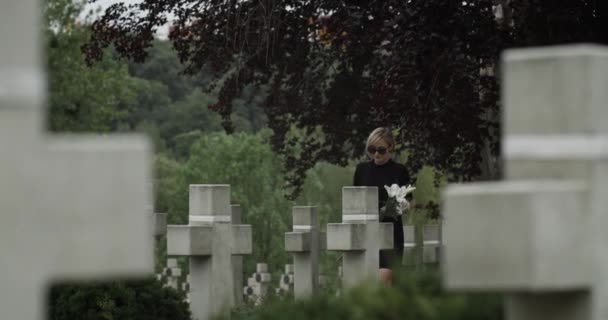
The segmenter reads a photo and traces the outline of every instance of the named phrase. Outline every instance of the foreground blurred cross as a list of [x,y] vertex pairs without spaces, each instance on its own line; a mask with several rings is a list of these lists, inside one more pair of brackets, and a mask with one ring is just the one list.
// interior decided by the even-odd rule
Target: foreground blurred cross
[[445,225],[446,261],[444,268],[447,287],[453,289],[505,291],[507,319],[599,320],[608,319],[608,258],[604,248],[608,240],[608,198],[606,194],[608,187],[608,91],[605,87],[608,82],[608,48],[596,46],[573,46],[509,51],[503,57],[504,134],[505,182],[449,186],[445,194]]
[[153,257],[150,215],[145,213],[152,194],[148,186],[150,165],[148,147],[143,139],[132,137],[115,138],[103,137],[54,137],[45,135],[43,100],[44,88],[41,66],[39,24],[40,2],[32,0],[0,1],[0,136],[0,253],[2,257],[0,277],[0,308],[3,319],[35,320],[45,318],[45,300],[49,283],[54,281],[137,275],[152,272]]

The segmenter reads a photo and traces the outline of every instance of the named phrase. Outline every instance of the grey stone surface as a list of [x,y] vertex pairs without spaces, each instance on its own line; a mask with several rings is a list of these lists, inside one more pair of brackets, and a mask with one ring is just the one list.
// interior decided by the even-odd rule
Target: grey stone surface
[[342,223],[328,223],[327,228],[327,250],[341,251],[343,255],[343,275],[342,279],[344,288],[350,288],[363,281],[370,281],[377,282],[379,263],[379,250],[393,248],[392,223],[379,223],[377,189],[376,187],[344,187],[342,193],[344,210]]
[[211,255],[213,249],[215,232],[213,226],[201,226],[179,225],[169,225],[168,228],[167,252],[171,255],[178,256],[206,256]]
[[167,254],[175,256],[190,256],[190,290],[189,295],[193,317],[199,320],[205,320],[217,313],[228,309],[235,304],[235,291],[233,262],[232,255],[251,254],[251,227],[246,225],[232,225],[231,221],[232,211],[230,204],[230,185],[190,185],[190,215],[189,226],[168,226]]
[[[238,255],[232,255],[232,263],[234,282],[234,293],[235,305],[241,305],[243,302],[243,296],[242,289],[244,282],[243,278],[244,274],[243,267],[243,257]],[[236,204],[231,204],[231,220],[234,225],[240,225],[242,221],[242,209],[240,205]],[[243,240],[237,240],[238,243],[247,244],[247,241]],[[243,234],[239,232],[238,234]],[[248,250],[251,252],[251,249]]]
[[299,253],[311,252],[312,242],[312,237],[311,233],[307,232],[285,232],[285,248],[286,252]]
[[603,245],[608,242],[608,233],[604,231],[608,223],[608,197],[604,196],[608,179],[608,110],[605,106],[608,101],[608,90],[604,89],[608,68],[608,48],[588,45],[510,51],[503,56],[504,139],[503,144],[506,182],[449,187],[445,193],[445,225],[446,261],[444,269],[447,286],[455,289],[507,291],[506,319],[560,319],[595,320],[608,319],[608,306],[604,303],[608,298],[608,255],[604,253]]
[[154,231],[153,233],[155,237],[160,237],[166,235],[167,225],[167,214],[165,213],[153,213],[153,221]]
[[[444,270],[447,277],[446,285],[450,288],[501,290],[529,290],[534,291],[549,290],[582,289],[590,284],[590,266],[580,245],[587,242],[584,227],[588,222],[584,184],[578,182],[538,181],[514,181],[512,182],[483,183],[450,187],[446,190],[444,199],[447,208],[445,237],[451,240],[446,255],[448,263]],[[472,265],[471,261],[485,261]],[[463,230],[476,230],[464,234]]]
[[294,265],[292,264],[285,264],[285,269],[279,280],[279,287],[277,291],[277,293],[285,293],[289,292],[293,290],[294,278]]
[[415,226],[411,225],[406,225],[403,227],[404,233],[404,264],[410,266],[425,264],[435,264],[440,263],[441,253],[443,249],[442,229],[441,224],[426,224],[417,227],[422,229],[422,236],[420,240],[422,241],[422,250],[416,251]]
[[179,278],[182,274],[182,270],[178,267],[177,260],[174,258],[167,259],[166,267],[164,268],[162,273],[166,280],[166,285],[176,290],[179,288]]
[[608,114],[605,105],[608,100],[608,91],[601,87],[608,81],[608,75],[604,72],[608,63],[608,55],[605,48],[600,46],[579,45],[579,46],[537,48],[507,51],[503,57],[504,81],[502,96],[505,104],[504,113],[504,132],[506,136],[522,134],[544,135],[551,134],[589,134],[608,133]]
[[369,219],[377,219],[378,213],[378,192],[377,188],[371,189],[368,187],[349,187],[348,192],[343,191],[342,196],[342,210],[343,222],[354,221],[359,221]]
[[56,281],[133,276],[153,273],[152,221],[146,205],[151,202],[152,194],[146,183],[151,180],[151,152],[147,139],[135,136],[51,135],[45,133],[45,81],[42,70],[40,26],[39,20],[40,10],[38,1],[25,0],[16,2],[4,1],[0,3],[0,130],[0,249],[2,254],[0,308],[3,319],[44,319],[48,284]]
[[173,258],[169,258],[168,260],[167,258],[167,267],[171,268],[175,268],[179,266],[178,265],[177,259]]
[[[190,221],[206,223],[217,222],[229,222],[232,215],[232,211],[230,203],[230,185],[190,185],[189,209]],[[197,217],[203,220],[201,221],[197,221]]]
[[247,285],[243,289],[243,295],[250,301],[255,305],[261,305],[265,298],[268,293],[269,287],[271,280],[271,275],[268,271],[268,267],[266,263],[256,263],[256,271],[252,275],[247,281]]
[[295,206],[292,210],[293,231],[285,233],[285,249],[293,254],[294,268],[294,298],[303,298],[308,297],[317,293],[319,289],[318,279],[319,271],[319,257],[321,248],[318,216],[316,207],[306,206]]

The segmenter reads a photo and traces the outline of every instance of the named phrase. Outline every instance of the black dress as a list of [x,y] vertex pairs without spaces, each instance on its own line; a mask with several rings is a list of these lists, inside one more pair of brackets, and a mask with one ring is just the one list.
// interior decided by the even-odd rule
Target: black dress
[[[379,208],[383,207],[389,195],[383,186],[388,185],[397,184],[404,187],[410,183],[410,177],[405,167],[391,159],[384,164],[378,165],[373,161],[364,162],[357,165],[354,177],[353,186],[373,186],[378,187],[379,203]],[[380,250],[380,268],[390,268],[391,264],[400,263],[403,256],[404,237],[402,219],[399,215],[397,219],[386,217],[380,219],[381,222],[393,222],[393,228],[394,250]]]

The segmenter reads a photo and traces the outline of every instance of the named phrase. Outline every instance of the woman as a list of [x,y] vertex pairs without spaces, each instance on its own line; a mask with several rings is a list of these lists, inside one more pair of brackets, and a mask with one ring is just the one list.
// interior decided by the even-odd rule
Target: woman
[[[380,127],[371,132],[367,140],[366,147],[367,153],[371,160],[358,164],[354,176],[354,186],[374,186],[378,188],[379,202],[379,209],[385,205],[388,195],[384,187],[386,185],[398,184],[400,186],[405,186],[409,184],[410,177],[404,166],[396,162],[391,159],[395,146],[395,140],[390,130],[384,127]],[[381,218],[380,222],[389,222],[393,223],[393,229],[394,249],[380,250],[379,276],[380,280],[386,285],[392,284],[392,273],[391,266],[400,264],[403,255],[404,237],[402,221],[401,215],[396,218],[386,217]]]

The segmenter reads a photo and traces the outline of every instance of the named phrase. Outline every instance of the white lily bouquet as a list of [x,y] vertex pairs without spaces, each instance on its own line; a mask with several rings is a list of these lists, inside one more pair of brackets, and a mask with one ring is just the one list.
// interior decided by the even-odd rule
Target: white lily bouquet
[[384,186],[388,194],[388,198],[385,205],[380,210],[380,215],[384,217],[388,217],[395,218],[400,215],[402,215],[404,211],[408,209],[410,204],[406,197],[409,193],[413,192],[416,188],[410,185],[401,187],[396,184],[392,184],[390,187],[386,185]]

